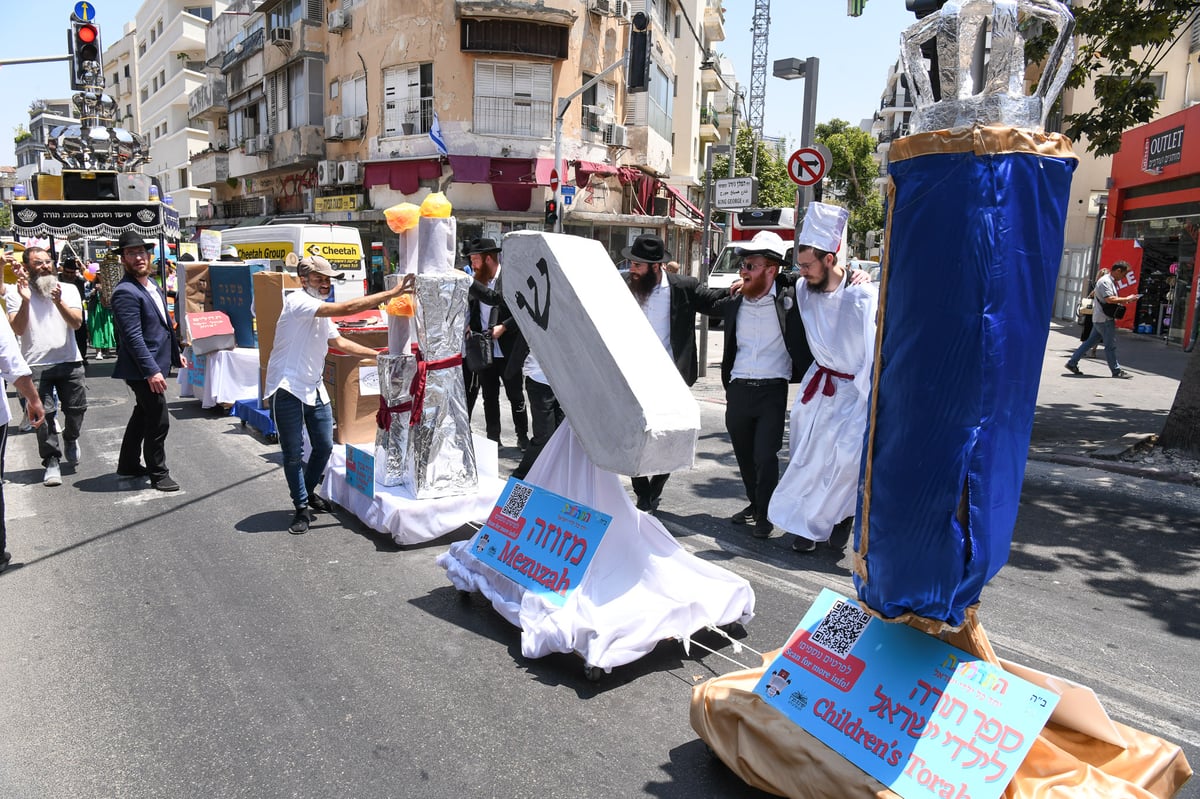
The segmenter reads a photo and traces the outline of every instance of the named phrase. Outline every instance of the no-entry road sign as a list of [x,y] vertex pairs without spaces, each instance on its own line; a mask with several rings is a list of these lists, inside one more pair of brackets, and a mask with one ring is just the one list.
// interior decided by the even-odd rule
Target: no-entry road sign
[[825,175],[828,165],[828,151],[821,152],[825,148],[809,147],[797,149],[789,158],[787,166],[789,178],[799,186],[812,186],[818,183]]

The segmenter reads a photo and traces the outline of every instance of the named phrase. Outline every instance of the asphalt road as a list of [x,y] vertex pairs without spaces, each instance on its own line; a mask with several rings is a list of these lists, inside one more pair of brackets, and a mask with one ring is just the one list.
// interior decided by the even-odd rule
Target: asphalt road
[[[0,797],[62,797],[756,797],[707,752],[687,723],[692,685],[735,667],[723,658],[667,640],[648,656],[592,684],[575,656],[521,657],[518,631],[477,600],[463,601],[433,561],[452,537],[403,551],[341,511],[299,538],[285,532],[291,514],[278,451],[232,420],[200,409],[196,400],[173,400],[169,460],[183,491],[166,495],[114,477],[115,453],[130,406],[123,384],[97,376],[85,427],[82,465],[57,488],[43,487],[32,434],[13,434],[9,442],[5,492],[14,565],[0,580]],[[1191,488],[1090,469],[1031,461],[1010,562],[984,592],[981,619],[1000,655],[1092,686],[1114,718],[1182,744],[1193,764],[1200,762],[1200,668],[1196,665],[1200,492]],[[725,520],[743,504],[717,394],[700,387],[703,427],[696,467],[669,482],[659,515],[683,546],[747,578],[757,594],[756,614],[742,643],[759,652],[779,646],[823,586],[852,595],[848,550],[824,547],[812,556],[796,555],[783,535],[757,542]],[[723,645],[720,652],[747,664],[755,657]],[[516,448],[502,449],[502,469],[515,465]],[[1200,797],[1195,780],[1179,795]]]

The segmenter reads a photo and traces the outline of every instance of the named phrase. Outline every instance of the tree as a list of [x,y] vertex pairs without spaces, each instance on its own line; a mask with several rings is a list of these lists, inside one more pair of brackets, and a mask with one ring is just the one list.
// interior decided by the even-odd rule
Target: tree
[[1184,373],[1162,432],[1158,441],[1159,446],[1165,449],[1181,451],[1191,457],[1200,458],[1200,358],[1193,352],[1188,356]]
[[[1068,88],[1079,88],[1092,80],[1096,99],[1095,108],[1065,116],[1065,133],[1075,141],[1086,135],[1088,150],[1097,155],[1111,155],[1119,150],[1123,131],[1152,120],[1158,105],[1158,98],[1150,77],[1177,38],[1188,34],[1192,18],[1200,8],[1200,0],[1091,0],[1086,4],[1078,3],[1071,8],[1076,20],[1077,55],[1067,83]],[[1025,52],[1031,63],[1041,63],[1054,34],[1049,31],[1032,40]]]

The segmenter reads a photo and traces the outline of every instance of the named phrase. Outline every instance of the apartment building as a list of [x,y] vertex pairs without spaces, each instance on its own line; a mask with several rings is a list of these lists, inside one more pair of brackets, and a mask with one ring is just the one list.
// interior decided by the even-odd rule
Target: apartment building
[[29,123],[25,132],[14,138],[14,154],[17,162],[16,182],[25,187],[28,196],[33,198],[34,175],[38,173],[61,175],[62,165],[48,154],[47,145],[51,131],[60,126],[79,125],[79,120],[71,115],[72,108],[70,99],[37,99],[32,101],[29,110]]
[[[698,31],[722,35],[720,7],[709,0],[591,0],[418,0],[401,4],[392,0],[237,0],[207,28],[206,75],[188,98],[192,126],[205,129],[208,142],[191,152],[191,179],[212,194],[198,209],[198,226],[220,228],[286,216],[358,226],[367,242],[394,240],[384,224],[382,210],[402,201],[418,202],[431,191],[443,188],[454,206],[461,239],[543,227],[555,151],[556,103],[624,58],[632,15],[642,11],[649,17],[652,40],[650,91],[627,95],[621,66],[572,100],[563,118],[561,182],[575,194],[562,209],[565,231],[602,240],[614,257],[640,233],[653,230],[666,237],[673,253],[698,253],[700,221],[684,187],[695,186],[695,159],[689,159],[687,178],[676,183],[676,144],[692,142],[702,96],[687,96],[687,113],[679,114],[678,86],[699,83],[697,45],[683,17]],[[436,117],[448,152],[442,155],[429,134]]]

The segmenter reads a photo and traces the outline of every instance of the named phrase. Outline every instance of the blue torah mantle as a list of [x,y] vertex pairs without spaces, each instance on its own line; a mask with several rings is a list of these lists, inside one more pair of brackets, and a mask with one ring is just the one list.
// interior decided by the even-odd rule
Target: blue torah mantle
[[1006,562],[1016,519],[1063,241],[1070,182],[1077,160],[1066,137],[1006,127],[977,127],[913,135],[896,141],[890,150],[886,257],[881,287],[878,347],[855,530],[855,583],[861,600],[886,619],[912,614],[958,628],[988,581]]

